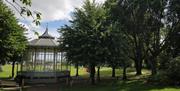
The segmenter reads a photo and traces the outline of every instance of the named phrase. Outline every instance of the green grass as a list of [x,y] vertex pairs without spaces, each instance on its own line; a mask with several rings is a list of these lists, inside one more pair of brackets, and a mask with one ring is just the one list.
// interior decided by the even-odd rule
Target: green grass
[[[2,72],[0,72],[0,78],[6,78],[11,77],[12,67],[12,65],[5,65],[3,66],[2,67]],[[16,76],[17,68],[17,64],[15,67],[15,74]],[[20,70],[20,65],[19,68]]]
[[[180,91],[180,87],[170,86],[163,86],[153,85],[145,82],[147,81],[143,79],[146,78],[150,75],[150,71],[144,69],[142,70],[143,74],[144,75],[139,76],[135,76],[135,69],[130,68],[130,69],[127,70],[127,72],[129,80],[127,81],[122,81],[121,79],[117,80],[118,79],[112,80],[102,80],[94,86],[91,85],[87,83],[74,84],[72,87],[62,86],[61,91]],[[111,68],[104,67],[103,69],[102,67],[100,72],[101,74],[102,79],[104,77],[106,78],[111,77]],[[116,76],[122,77],[122,69],[116,69]],[[80,70],[81,77],[82,76],[86,76],[88,75],[83,72],[85,71]],[[73,70],[75,70],[74,67]],[[71,71],[74,72],[75,72],[76,71]],[[76,73],[72,73],[74,74]]]
[[[146,70],[143,69],[143,75],[141,76],[135,76],[135,69],[130,68],[130,69],[127,70],[127,72],[129,80],[125,81],[122,81],[120,78],[119,80],[115,79],[114,80],[110,79],[107,80],[106,78],[109,78],[111,77],[111,68],[106,67],[102,67],[104,68],[101,68],[100,73],[102,78],[104,78],[106,79],[101,79],[101,82],[99,82],[95,85],[94,86],[89,84],[90,83],[85,82],[79,83],[74,83],[72,87],[71,87],[64,85],[60,86],[60,91],[180,91],[180,87],[170,86],[163,86],[155,85],[145,82],[147,81],[142,78],[148,78],[146,77],[150,75],[150,71]],[[3,72],[0,72],[0,77],[7,77],[11,76],[11,65],[6,65],[2,67]],[[89,74],[90,73],[86,72],[85,68],[81,67],[79,67],[79,74],[82,78],[83,77],[87,78]],[[122,69],[116,69],[116,76],[122,76]],[[76,70],[72,65],[71,67],[71,76],[74,76],[76,72]],[[14,69],[17,70],[17,68]]]
[[[100,70],[101,77],[111,77],[111,70],[113,69],[106,67],[102,67]],[[79,67],[79,75],[83,77],[88,77],[89,75],[88,71],[87,73],[86,70],[86,69],[82,67]],[[71,66],[71,76],[75,76],[76,72],[76,68],[73,66]],[[116,74],[117,76],[121,75],[122,71],[123,70],[117,69],[116,70]],[[96,70],[97,70],[97,69],[96,68]]]
[[[3,66],[2,67],[2,72],[0,72],[0,78],[9,77],[11,76],[12,69],[12,65],[5,65]],[[111,77],[111,71],[112,69],[107,67],[103,67],[100,69],[101,77]],[[79,75],[83,76],[84,77],[88,77],[89,75],[89,73],[85,71],[87,70],[83,67],[79,67]],[[71,75],[71,76],[75,76],[76,72],[76,68],[73,66],[71,66],[70,69],[71,73],[70,71]],[[122,70],[120,69],[116,69],[116,75],[118,76],[122,75]],[[15,74],[16,76],[17,68],[17,64],[15,67]],[[129,71],[135,71],[131,69],[130,69]],[[20,71],[20,67],[19,65],[19,69]],[[65,68],[66,67],[62,68],[65,69]]]
[[60,90],[65,91],[180,91],[180,88],[179,87],[175,87],[161,86],[152,85],[146,84],[141,81],[137,81],[138,80],[134,81],[128,81],[124,82],[122,81],[108,82],[104,82],[98,83],[98,84],[94,86],[90,85],[82,85],[84,84],[74,86],[72,87],[64,87]]

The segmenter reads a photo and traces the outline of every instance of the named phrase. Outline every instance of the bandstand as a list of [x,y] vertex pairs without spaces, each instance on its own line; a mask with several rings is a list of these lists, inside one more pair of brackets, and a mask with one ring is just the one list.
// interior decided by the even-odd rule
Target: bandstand
[[24,56],[23,55],[23,60],[21,63],[21,71],[19,71],[17,75],[26,82],[28,83],[29,82],[46,83],[53,82],[57,82],[59,79],[64,78],[70,77],[70,67],[66,61],[65,54],[65,52],[61,51],[58,46],[58,43],[53,36],[49,35],[48,30],[48,28],[46,28],[45,32],[37,39],[35,39],[29,42],[29,43]]

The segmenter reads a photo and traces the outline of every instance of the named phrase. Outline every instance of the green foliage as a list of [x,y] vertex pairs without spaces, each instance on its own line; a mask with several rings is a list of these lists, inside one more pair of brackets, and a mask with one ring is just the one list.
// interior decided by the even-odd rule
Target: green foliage
[[179,76],[180,72],[180,57],[177,57],[171,60],[169,60],[169,64],[165,66],[167,66],[167,67],[166,69],[162,69],[155,75],[151,77],[150,76],[149,82],[151,82],[162,85],[179,85],[180,81],[180,74]]
[[[156,74],[158,70],[159,65],[161,69],[166,69],[169,65],[169,59],[175,57],[179,55],[179,29],[180,25],[179,20],[179,1],[175,0],[139,0],[107,0],[104,5],[100,5],[96,4],[87,0],[84,4],[82,8],[77,9],[73,14],[73,20],[71,21],[71,25],[62,27],[60,32],[62,35],[62,42],[61,46],[67,53],[67,57],[70,62],[83,64],[88,66],[92,64],[96,66],[107,64],[112,67],[116,67],[123,64],[123,68],[131,64],[131,60],[133,59],[136,70],[136,74],[138,75],[142,74],[141,70],[144,59],[151,68],[153,76]],[[161,75],[161,73],[157,75]]]
[[156,75],[151,76],[148,80],[149,83],[159,85],[170,85],[170,82],[168,76],[167,78],[167,73],[164,71],[163,70],[159,71]]
[[168,68],[166,72],[167,72],[167,75],[170,80],[176,83],[180,83],[180,56],[177,57],[170,61],[169,67]]
[[125,61],[129,59],[127,57],[125,54],[126,49],[128,49],[128,47],[124,45],[126,45],[126,41],[123,39],[125,36],[121,31],[117,24],[111,21],[111,20],[108,15],[108,10],[107,12],[103,5],[96,4],[95,2],[91,2],[88,0],[86,2],[85,0],[83,7],[75,10],[73,14],[73,19],[71,22],[72,24],[68,26],[67,25],[61,28],[60,32],[62,35],[60,47],[65,51],[66,51],[66,56],[69,61],[69,62],[77,64],[77,63],[92,68],[90,72],[94,71],[95,66],[108,65],[115,68],[115,67],[119,67],[121,63],[122,64],[125,65]]
[[173,56],[177,56],[179,53],[179,42],[177,42],[179,38],[178,39],[179,19],[179,1],[177,0],[150,0],[152,1],[146,0],[107,0],[105,3],[106,10],[108,11],[108,15],[110,19],[114,22],[118,23],[120,27],[122,32],[127,36],[126,40],[128,44],[130,47],[128,51],[129,55],[128,56],[135,62],[135,66],[137,69],[137,73],[141,74],[140,70],[142,67],[143,60],[147,60],[151,66],[152,71],[152,75],[157,73],[158,56],[159,58],[160,54],[168,48],[171,50],[171,54],[173,54]]
[[10,61],[12,59],[17,59],[12,57],[16,57],[15,56],[17,57],[17,55],[22,54],[22,53],[24,50],[26,46],[26,41],[27,43],[26,37],[24,35],[24,31],[25,29],[20,25],[19,25],[17,20],[14,16],[14,15],[6,5],[1,1],[0,2],[0,14],[1,12],[0,19],[0,36],[1,34],[0,39],[0,50],[2,53],[0,55],[1,56],[0,59],[0,64],[4,64],[6,61]]
[[[15,12],[17,12],[25,19],[24,15],[25,16],[27,16],[33,18],[33,22],[37,25],[40,25],[41,15],[41,13],[39,12],[30,10],[29,7],[31,7],[32,1],[33,0],[17,0],[19,1],[15,0],[12,0],[12,2],[8,0],[4,0],[4,1],[15,9]],[[19,4],[20,1],[21,4]]]
[[65,52],[66,50],[66,56],[69,61],[69,62],[73,63],[87,66],[94,65],[94,66],[107,65],[113,67],[118,67],[132,62],[127,62],[128,58],[126,54],[128,54],[127,50],[128,48],[126,40],[124,40],[126,36],[124,35],[120,29],[118,24],[114,23],[109,17],[108,12],[104,7],[103,5],[96,4],[95,2],[91,2],[87,0],[84,4],[82,8],[76,9],[76,10],[73,14],[73,19],[71,22],[72,24],[68,26],[67,25],[63,27],[60,30],[61,35],[62,33],[62,38],[60,39],[61,43],[60,46]]
[[103,55],[102,56],[104,48],[103,43],[104,42],[103,39],[105,35],[103,35],[107,32],[104,32],[103,23],[104,17],[105,19],[104,12],[105,12],[102,7],[101,5],[96,5],[95,2],[91,2],[87,0],[81,9],[76,9],[76,10],[73,15],[73,20],[71,21],[72,25],[70,26],[65,26],[65,27],[60,29],[60,34],[61,32],[63,37],[62,40],[62,48],[68,53],[66,54],[69,61],[73,61],[75,63],[76,61],[80,61],[81,64],[89,65],[90,64],[98,64],[98,60],[99,61],[102,59]]
[[160,54],[158,59],[159,63],[158,68],[161,70],[166,70],[169,66],[170,60],[172,59],[172,55],[171,54],[166,52],[165,50],[164,52],[163,52]]

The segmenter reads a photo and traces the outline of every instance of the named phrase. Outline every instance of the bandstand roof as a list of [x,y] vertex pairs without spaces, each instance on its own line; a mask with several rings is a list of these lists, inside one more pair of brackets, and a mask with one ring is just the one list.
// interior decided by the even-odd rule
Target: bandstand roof
[[59,43],[55,40],[55,38],[48,33],[48,29],[47,27],[45,31],[41,36],[40,35],[38,39],[35,39],[29,42],[29,46],[34,47],[54,47],[58,46]]

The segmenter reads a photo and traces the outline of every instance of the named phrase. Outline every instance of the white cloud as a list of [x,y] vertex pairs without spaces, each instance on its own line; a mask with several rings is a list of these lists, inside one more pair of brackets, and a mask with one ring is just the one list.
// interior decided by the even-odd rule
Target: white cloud
[[[44,21],[48,21],[63,20],[67,20],[71,18],[70,13],[77,7],[81,7],[83,3],[86,0],[32,0],[32,10],[36,10],[42,13],[43,22]],[[98,3],[102,3],[106,0],[97,0]]]
[[28,24],[20,22],[18,23],[24,26],[25,29],[26,27],[27,31],[25,32],[25,36],[29,39],[27,40],[31,40],[37,38],[39,37],[35,34],[34,30],[35,31],[38,32],[40,36],[45,30],[45,29],[39,26],[36,26],[36,25],[32,23]]
[[[70,18],[71,20],[71,12],[73,12],[75,8],[80,8],[85,0],[32,0],[32,6],[30,8],[33,12],[34,10],[42,13],[42,22],[49,22],[61,20],[67,20],[67,22]],[[13,10],[14,12],[15,10],[15,14],[21,21],[25,21],[29,23],[22,23],[20,24],[26,25],[24,26],[28,29],[27,33],[28,33],[27,37],[33,39],[38,37],[34,34],[33,30],[37,31],[40,35],[44,32],[45,29],[41,26],[37,26],[31,23],[28,22],[33,19],[30,17],[24,17],[27,19],[22,18],[16,10],[10,5],[6,2],[6,4],[10,6]],[[52,34],[50,30],[50,34],[54,35],[52,36],[58,37],[59,34],[57,32],[55,28],[54,28],[52,32]],[[102,3],[106,0],[96,0],[97,3]],[[10,1],[12,2],[12,0],[7,0]],[[19,0],[15,0],[17,1]]]
[[[63,20],[67,20],[71,19],[70,13],[74,11],[75,8],[77,8],[81,7],[83,3],[86,0],[32,0],[32,6],[29,8],[33,11],[37,11],[42,13],[42,21],[48,22],[50,21]],[[106,0],[96,0],[97,3],[102,3]],[[15,12],[18,17],[18,18],[23,19],[18,13],[19,12]],[[29,20],[29,19],[30,18],[26,19]],[[12,0],[7,0],[10,1]]]

